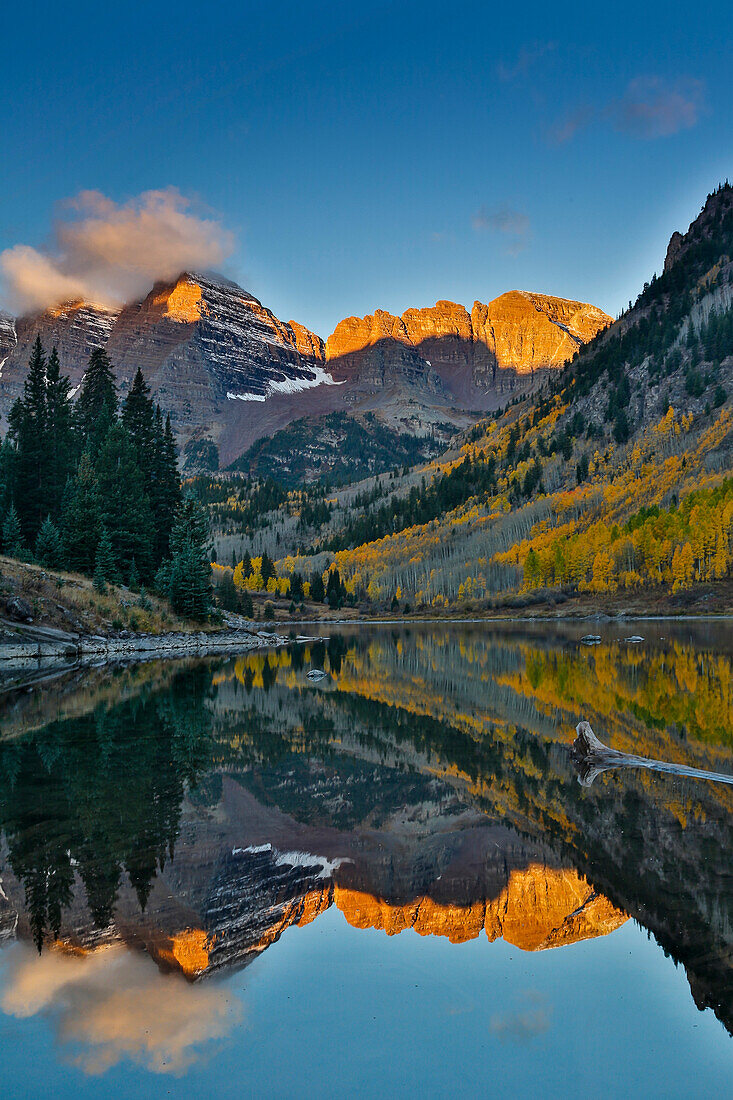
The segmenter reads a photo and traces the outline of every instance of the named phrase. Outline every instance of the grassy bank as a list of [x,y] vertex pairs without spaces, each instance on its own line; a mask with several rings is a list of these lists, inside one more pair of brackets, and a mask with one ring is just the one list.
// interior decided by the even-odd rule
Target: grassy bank
[[167,601],[143,592],[133,592],[121,586],[108,585],[105,593],[97,592],[90,578],[77,574],[53,571],[39,566],[0,556],[0,617],[10,622],[14,617],[7,612],[8,603],[14,596],[24,600],[30,608],[34,625],[69,631],[99,634],[123,630],[159,634],[172,631],[201,630],[203,625],[182,619],[173,612]]

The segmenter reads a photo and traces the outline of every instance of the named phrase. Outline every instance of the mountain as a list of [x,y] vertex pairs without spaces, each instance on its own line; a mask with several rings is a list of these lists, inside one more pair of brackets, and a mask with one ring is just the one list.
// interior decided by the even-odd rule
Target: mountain
[[[733,188],[726,184],[711,195],[686,233],[672,236],[662,274],[645,285],[632,308],[586,343],[561,370],[547,376],[540,388],[507,408],[502,415],[478,422],[439,459],[367,492],[352,487],[334,500],[327,519],[309,532],[314,555],[298,564],[302,573],[336,564],[354,598],[389,603],[398,593],[412,605],[484,607],[586,596],[593,608],[606,599],[622,606],[648,606],[650,590],[669,607],[708,606],[733,607],[733,588],[726,586],[733,570],[733,273]],[[577,324],[565,311],[555,320],[579,340]],[[280,544],[279,555],[303,543],[302,528],[294,545]]]
[[595,306],[540,294],[512,291],[486,304],[475,301],[470,314],[463,306],[449,301],[438,301],[434,307],[408,310],[399,317],[380,310],[363,318],[350,317],[339,323],[325,344],[328,363],[338,362],[340,371],[378,388],[401,375],[420,381],[440,392],[441,386],[458,407],[496,408],[498,397],[522,385],[528,376],[563,365],[585,343],[595,336],[613,320]]
[[0,414],[4,419],[21,391],[32,344],[38,334],[47,349],[57,345],[63,369],[78,387],[92,348],[104,344],[112,360],[123,396],[137,368],[141,367],[164,411],[169,412],[180,442],[211,440],[225,466],[253,444],[305,416],[374,411],[391,432],[428,437],[450,425],[452,431],[465,428],[477,418],[474,410],[494,408],[508,392],[532,387],[537,373],[565,362],[574,349],[611,319],[594,307],[550,297],[514,292],[485,307],[476,302],[471,317],[462,306],[441,302],[431,309],[409,311],[399,319],[379,311],[372,317],[342,321],[327,342],[295,321],[283,322],[247,291],[222,277],[185,272],[171,282],[157,284],[145,298],[114,311],[86,302],[71,303],[13,321],[0,321]]

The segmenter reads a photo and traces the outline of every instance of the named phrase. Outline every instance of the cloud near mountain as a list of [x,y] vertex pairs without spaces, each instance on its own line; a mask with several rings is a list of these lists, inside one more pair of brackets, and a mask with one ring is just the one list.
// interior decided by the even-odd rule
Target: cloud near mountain
[[80,298],[106,306],[120,305],[145,293],[156,280],[174,278],[182,269],[220,267],[233,250],[234,238],[216,219],[198,216],[191,200],[174,188],[147,191],[119,205],[98,191],[84,191],[64,205],[64,215],[55,224],[52,245],[46,250],[20,244],[0,253],[0,271],[8,304],[16,313],[39,309]]

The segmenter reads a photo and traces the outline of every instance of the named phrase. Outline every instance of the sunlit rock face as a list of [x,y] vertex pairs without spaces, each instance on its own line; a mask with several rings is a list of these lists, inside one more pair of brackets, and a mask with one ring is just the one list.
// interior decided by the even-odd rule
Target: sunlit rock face
[[139,365],[158,398],[179,431],[208,425],[225,411],[228,402],[264,403],[272,393],[296,393],[323,383],[321,341],[299,325],[298,330],[280,321],[256,299],[231,282],[186,273],[173,284],[156,286],[143,301],[124,307],[106,346],[119,376],[128,380]]
[[539,294],[513,291],[499,297],[486,306],[479,302],[474,303],[471,316],[477,353],[476,365],[477,373],[492,373],[510,368],[521,374],[529,374],[542,369],[558,368],[568,361],[576,351],[610,323],[612,318],[596,307],[588,304]]
[[227,432],[246,404],[260,408],[271,396],[288,399],[331,382],[324,368],[324,343],[301,324],[282,322],[255,298],[230,281],[216,277],[185,273],[171,283],[156,285],[145,298],[116,312],[80,301],[0,324],[0,361],[5,359],[0,376],[0,412],[5,418],[22,389],[33,342],[39,334],[47,352],[56,345],[63,370],[78,387],[93,348],[106,346],[123,397],[138,367],[142,368],[156,400],[170,417],[181,440],[198,431],[218,439]]
[[463,306],[444,300],[427,309],[408,309],[400,318],[381,310],[363,318],[351,317],[340,322],[326,343],[300,323],[280,321],[263,303],[234,283],[218,276],[184,272],[173,282],[157,284],[145,298],[116,311],[79,301],[15,320],[0,318],[0,417],[6,418],[15,399],[21,395],[32,345],[39,334],[47,351],[57,346],[63,371],[78,388],[92,349],[104,345],[111,359],[122,399],[139,366],[165,414],[169,413],[180,444],[192,437],[206,437],[216,442],[224,466],[254,442],[305,415],[320,415],[338,410],[373,411],[394,429],[427,436],[438,423],[463,428],[475,418],[475,410],[495,408],[511,390],[531,388],[536,372],[559,366],[611,319],[594,307],[549,296],[511,292],[486,305],[476,302],[470,314]]
[[522,376],[562,366],[584,344],[609,324],[612,318],[593,305],[539,294],[511,291],[486,305],[476,300],[470,313],[460,304],[442,300],[433,307],[407,310],[400,318],[380,310],[363,318],[350,317],[339,323],[326,342],[326,359],[339,376],[352,376],[375,385],[384,384],[397,372],[409,371],[414,376],[433,380],[436,373],[447,392],[457,399],[465,399],[470,386],[495,386],[502,371]]

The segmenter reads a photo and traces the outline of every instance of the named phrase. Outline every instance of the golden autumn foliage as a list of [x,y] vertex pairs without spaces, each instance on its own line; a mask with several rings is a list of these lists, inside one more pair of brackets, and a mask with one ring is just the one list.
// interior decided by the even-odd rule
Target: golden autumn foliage
[[[542,481],[527,503],[516,499],[517,487],[533,465],[531,461],[520,462],[510,477],[498,477],[493,491],[473,497],[439,518],[333,554],[333,561],[350,590],[372,602],[398,597],[424,607],[445,607],[533,589],[558,587],[571,592],[604,593],[662,585],[672,591],[730,575],[733,564],[733,482],[725,481],[725,470],[710,473],[710,457],[725,444],[733,427],[729,408],[697,425],[692,415],[678,416],[672,408],[625,449],[611,444],[593,454],[588,479],[573,485],[557,454],[541,462]],[[467,456],[474,463],[505,458],[515,432],[532,454],[538,454],[565,409],[557,400],[546,418],[488,425],[484,436],[462,447],[459,458],[429,467],[434,476],[457,467]],[[543,491],[543,483],[558,485],[552,492]]]

